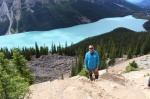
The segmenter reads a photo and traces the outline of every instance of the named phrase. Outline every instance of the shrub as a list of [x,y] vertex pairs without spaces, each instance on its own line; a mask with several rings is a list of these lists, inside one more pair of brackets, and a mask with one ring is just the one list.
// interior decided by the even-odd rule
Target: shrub
[[134,61],[131,63],[129,63],[130,65],[126,67],[125,73],[132,71],[135,71],[140,70],[138,67],[136,62]]
[[136,68],[138,68],[137,64],[134,60],[132,63],[129,63],[131,67]]
[[135,68],[131,66],[127,66],[126,69],[125,73],[126,72],[135,71]]
[[114,65],[115,63],[115,59],[113,58],[114,59],[110,59],[110,62],[109,60],[108,65]]
[[87,73],[85,68],[83,67],[80,73],[78,74],[81,76],[86,76],[86,78],[88,74]]

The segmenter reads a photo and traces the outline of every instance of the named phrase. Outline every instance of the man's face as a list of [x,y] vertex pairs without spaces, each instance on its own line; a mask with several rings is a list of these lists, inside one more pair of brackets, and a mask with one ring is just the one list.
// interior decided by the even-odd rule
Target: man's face
[[91,54],[92,52],[93,54],[94,48],[93,46],[89,46],[89,50]]

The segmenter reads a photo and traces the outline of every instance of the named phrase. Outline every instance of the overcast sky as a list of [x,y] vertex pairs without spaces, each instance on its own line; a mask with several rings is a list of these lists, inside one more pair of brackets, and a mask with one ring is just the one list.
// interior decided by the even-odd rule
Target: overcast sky
[[144,0],[126,0],[134,3],[137,3],[142,1]]

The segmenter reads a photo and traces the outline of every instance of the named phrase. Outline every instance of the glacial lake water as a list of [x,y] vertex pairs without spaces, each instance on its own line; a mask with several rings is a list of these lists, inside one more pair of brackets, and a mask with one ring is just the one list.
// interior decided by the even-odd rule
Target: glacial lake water
[[69,45],[72,43],[74,44],[89,37],[98,35],[106,33],[111,31],[116,28],[121,27],[127,28],[138,32],[141,31],[147,31],[143,28],[143,24],[148,20],[140,19],[135,19],[130,15],[128,16],[122,17],[106,18],[99,20],[99,21],[87,24],[84,24],[71,27],[58,29],[47,31],[38,31],[24,32],[24,33],[8,35],[4,36],[0,36],[0,48],[3,47],[11,48],[16,47],[22,48],[23,47],[33,47],[35,46],[35,42],[37,42],[39,46],[47,46],[51,47],[52,42],[57,45],[60,43],[60,44],[64,46],[67,40],[67,44]]

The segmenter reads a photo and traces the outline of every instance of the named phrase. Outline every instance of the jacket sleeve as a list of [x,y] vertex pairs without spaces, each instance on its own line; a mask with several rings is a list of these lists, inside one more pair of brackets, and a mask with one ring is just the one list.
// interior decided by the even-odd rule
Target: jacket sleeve
[[97,59],[96,60],[97,64],[96,62],[97,65],[95,66],[99,66],[100,62],[100,60],[98,52],[97,53]]
[[88,70],[88,63],[87,54],[85,54],[84,65],[86,70]]

